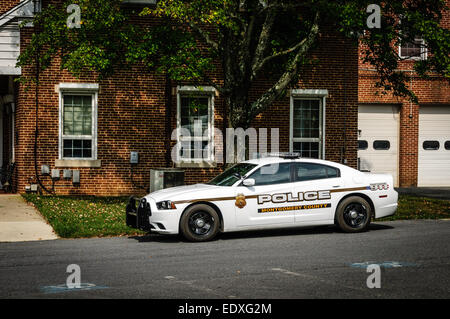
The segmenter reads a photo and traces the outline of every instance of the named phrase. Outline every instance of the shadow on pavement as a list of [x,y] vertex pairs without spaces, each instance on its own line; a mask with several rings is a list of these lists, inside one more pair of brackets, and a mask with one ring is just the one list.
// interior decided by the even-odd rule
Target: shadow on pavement
[[[302,235],[316,235],[337,233],[344,234],[341,230],[334,226],[330,225],[330,226],[299,227],[291,228],[278,229],[260,230],[254,230],[237,232],[225,233],[219,235],[219,238],[224,240],[235,239],[251,238],[270,237],[285,236]],[[376,231],[389,229],[393,229],[394,227],[385,225],[377,224],[371,224],[368,231]]]
[[[241,239],[252,238],[275,237],[283,236],[304,235],[316,235],[338,233],[345,234],[336,227],[334,226],[316,226],[314,227],[300,227],[279,229],[255,230],[242,231],[226,233],[219,233],[216,240],[224,240]],[[131,236],[127,238],[138,240],[139,243],[153,242],[172,243],[188,242],[179,235],[162,235],[154,233],[141,236]],[[369,231],[378,231],[394,229],[394,227],[383,224],[372,223],[369,227]]]
[[162,235],[154,233],[149,234],[140,236],[131,236],[127,238],[134,239],[140,243],[152,242],[171,243],[179,243],[183,241],[183,239],[178,235]]

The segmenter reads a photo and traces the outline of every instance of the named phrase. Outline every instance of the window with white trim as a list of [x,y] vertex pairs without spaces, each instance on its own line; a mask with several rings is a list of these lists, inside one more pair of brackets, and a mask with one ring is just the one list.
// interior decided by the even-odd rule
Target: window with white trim
[[60,84],[60,128],[59,149],[60,159],[79,159],[93,160],[97,159],[97,143],[96,139],[97,131],[97,91],[91,89],[96,86],[89,84],[85,85],[81,84],[72,84],[68,85]]
[[291,116],[290,151],[298,153],[303,157],[312,158],[323,158],[324,156],[323,146],[324,132],[324,110],[325,98],[327,94],[326,90],[293,90],[291,98]]
[[399,54],[400,58],[405,59],[418,59],[425,60],[427,57],[427,53],[424,40],[420,38],[415,38],[414,41],[410,42],[405,42],[399,45]]
[[210,87],[189,87],[179,87],[177,97],[178,102],[177,127],[178,131],[177,136],[178,154],[180,162],[192,162],[196,163],[203,162],[210,162],[214,161],[213,152],[214,147],[213,142],[214,96],[215,90]]

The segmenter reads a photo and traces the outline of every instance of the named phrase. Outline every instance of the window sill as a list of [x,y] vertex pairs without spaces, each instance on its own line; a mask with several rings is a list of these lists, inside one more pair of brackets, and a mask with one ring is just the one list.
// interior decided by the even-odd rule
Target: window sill
[[62,159],[58,159],[56,160],[55,161],[55,167],[64,167],[75,168],[82,167],[97,168],[101,167],[101,160],[80,160]]
[[175,163],[175,166],[181,168],[213,168],[217,167],[217,163],[215,162],[201,161],[203,162],[183,162]]

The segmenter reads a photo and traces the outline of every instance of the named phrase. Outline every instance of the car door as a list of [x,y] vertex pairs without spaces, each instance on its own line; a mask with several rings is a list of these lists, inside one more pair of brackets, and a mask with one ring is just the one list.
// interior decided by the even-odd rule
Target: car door
[[294,174],[293,192],[298,199],[299,205],[295,211],[295,222],[308,222],[329,220],[334,218],[334,212],[336,208],[332,203],[336,202],[332,197],[337,195],[331,190],[337,189],[343,186],[343,181],[340,175],[340,169],[333,167],[316,163],[298,162],[294,164]]
[[[274,224],[293,224],[295,213],[291,210],[283,210],[284,207],[288,205],[287,201],[292,192],[292,186],[291,179],[292,175],[290,162],[284,163],[271,164],[263,166],[247,177],[255,180],[255,185],[249,187],[241,185],[236,187],[236,221],[238,226],[261,226]],[[241,206],[245,203],[245,206]]]

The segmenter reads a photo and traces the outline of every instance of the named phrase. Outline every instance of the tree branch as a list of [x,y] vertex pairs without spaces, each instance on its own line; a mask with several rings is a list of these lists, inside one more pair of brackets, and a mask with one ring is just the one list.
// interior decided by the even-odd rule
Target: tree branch
[[252,64],[251,79],[254,79],[258,71],[261,67],[261,62],[263,59],[264,52],[266,51],[270,36],[271,31],[274,24],[276,14],[275,13],[275,9],[268,11],[267,15],[261,30],[260,35],[257,46],[255,52],[253,62]]
[[193,30],[194,31],[203,38],[203,40],[215,50],[218,52],[219,51],[219,47],[218,43],[211,39],[208,33],[203,30],[197,25],[194,23],[190,21],[188,23],[189,25]]
[[316,13],[313,25],[307,37],[302,41],[302,45],[300,46],[296,55],[287,68],[286,71],[271,88],[267,91],[256,101],[252,105],[249,112],[249,117],[250,119],[255,117],[273,103],[283,92],[288,86],[294,78],[298,73],[301,63],[303,56],[304,58],[313,44],[319,32],[319,13]]
[[288,49],[274,54],[270,56],[266,57],[256,65],[253,67],[252,74],[252,79],[256,77],[259,71],[263,68],[266,63],[274,59],[288,54],[294,52],[303,46],[307,40],[307,38],[304,38],[303,40],[298,43],[294,46]]

